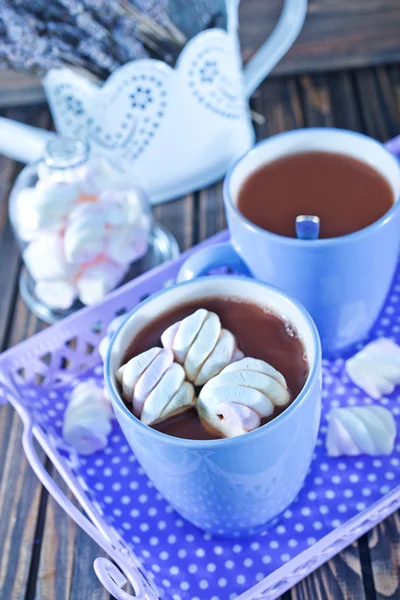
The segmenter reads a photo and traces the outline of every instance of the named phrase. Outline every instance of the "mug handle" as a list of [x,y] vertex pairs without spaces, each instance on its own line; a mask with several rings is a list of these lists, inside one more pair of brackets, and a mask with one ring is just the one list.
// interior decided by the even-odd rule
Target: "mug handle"
[[307,14],[307,0],[285,0],[281,15],[275,28],[269,37],[262,45],[251,59],[247,63],[244,68],[244,89],[246,98],[250,98],[259,85],[287,52],[293,44],[301,30]]
[[179,271],[177,277],[177,283],[185,282],[205,274],[209,269],[223,266],[238,270],[245,275],[251,276],[251,273],[247,266],[237,253],[230,241],[208,246],[195,252],[184,262]]

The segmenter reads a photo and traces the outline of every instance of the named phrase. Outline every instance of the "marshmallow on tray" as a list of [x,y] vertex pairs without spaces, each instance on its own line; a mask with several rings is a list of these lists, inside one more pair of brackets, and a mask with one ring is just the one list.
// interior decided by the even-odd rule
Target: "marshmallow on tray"
[[380,338],[370,343],[354,356],[346,361],[346,370],[351,380],[367,394],[374,399],[379,399],[384,395],[391,394],[394,390],[396,386],[400,384],[400,347],[391,340],[386,338]]
[[238,349],[235,337],[227,330],[222,328],[218,315],[204,309],[199,309],[192,314],[171,326],[162,334],[161,339],[163,346],[172,350],[176,361],[184,367],[187,379],[197,386],[201,386],[221,372],[223,368],[233,362],[241,359],[245,355]]
[[392,454],[396,435],[396,423],[390,411],[381,406],[372,406],[338,408],[331,411],[328,416],[329,421],[326,442],[327,451],[328,455],[333,457],[344,456],[357,456],[361,454],[367,454],[372,456]]
[[226,437],[234,437],[255,429],[260,426],[262,418],[268,417],[273,414],[275,407],[284,407],[290,402],[290,396],[285,379],[279,372],[270,365],[262,360],[251,358],[245,358],[233,363],[224,368],[219,375],[215,376],[206,383],[200,392],[197,403],[198,414],[205,427]]
[[117,371],[116,377],[122,387],[122,394],[125,400],[133,404],[133,413],[147,425],[153,425],[163,420],[192,408],[195,404],[195,393],[193,385],[185,380],[185,373],[181,365],[174,363],[174,356],[170,349],[152,348],[133,358]]
[[95,383],[84,382],[77,385],[73,391],[64,415],[63,432],[64,439],[82,455],[90,455],[106,447],[107,445],[107,438],[112,429],[111,422],[114,416],[110,403],[104,396],[102,389],[98,387]]

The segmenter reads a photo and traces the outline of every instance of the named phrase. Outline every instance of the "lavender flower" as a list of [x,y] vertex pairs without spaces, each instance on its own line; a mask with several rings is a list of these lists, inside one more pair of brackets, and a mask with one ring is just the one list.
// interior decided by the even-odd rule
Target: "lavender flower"
[[10,67],[14,69],[31,71],[43,76],[51,67],[78,66],[104,79],[119,66],[134,59],[153,56],[174,64],[186,39],[179,29],[179,19],[189,33],[188,19],[195,18],[198,22],[193,24],[192,30],[197,31],[222,11],[220,5],[226,0],[199,0],[200,7],[192,0],[49,0],[0,0],[0,68]]

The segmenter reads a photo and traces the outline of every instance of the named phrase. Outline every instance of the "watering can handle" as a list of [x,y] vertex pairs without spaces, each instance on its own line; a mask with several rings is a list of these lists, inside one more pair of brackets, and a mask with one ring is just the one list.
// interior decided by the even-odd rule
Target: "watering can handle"
[[244,70],[244,84],[245,94],[248,99],[251,96],[260,84],[286,53],[292,45],[297,37],[303,25],[307,12],[307,0],[285,0],[280,18],[275,28],[270,36],[262,45],[253,57],[246,64]]

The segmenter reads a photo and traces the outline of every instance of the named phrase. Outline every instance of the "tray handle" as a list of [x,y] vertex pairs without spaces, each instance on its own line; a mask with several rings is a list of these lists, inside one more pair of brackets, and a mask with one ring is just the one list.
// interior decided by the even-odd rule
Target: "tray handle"
[[[105,557],[99,557],[94,562],[94,569],[98,578],[107,591],[118,600],[149,600],[149,596],[145,592],[143,584],[138,573],[134,572],[134,565],[129,565],[123,555],[107,540],[102,536],[90,520],[85,517],[74,505],[61,490],[44,467],[37,454],[33,441],[34,427],[28,414],[19,412],[24,424],[24,429],[22,439],[23,448],[28,461],[36,475],[43,485],[69,516],[115,561],[118,567]],[[135,595],[133,596],[121,589],[126,584],[128,579],[134,590]]]

